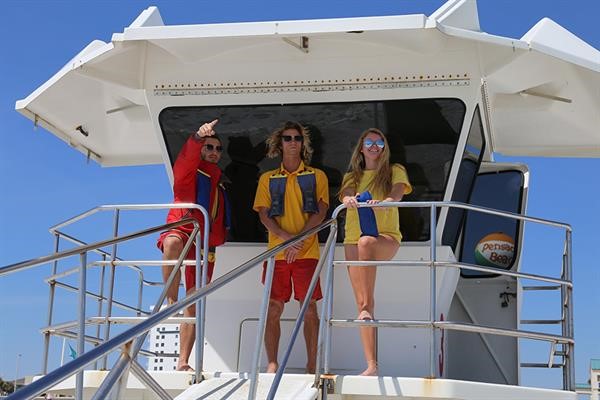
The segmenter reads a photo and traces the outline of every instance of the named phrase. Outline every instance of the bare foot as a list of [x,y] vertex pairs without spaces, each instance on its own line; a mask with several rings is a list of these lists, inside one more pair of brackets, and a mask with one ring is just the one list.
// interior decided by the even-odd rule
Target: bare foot
[[266,373],[276,373],[278,368],[278,363],[276,362],[269,362],[266,369]]
[[358,319],[361,320],[367,321],[368,320],[373,320],[373,318],[371,314],[368,311],[364,310],[359,313]]
[[375,361],[368,361],[367,363],[368,365],[367,369],[363,371],[360,375],[361,376],[377,376],[378,374],[378,369],[377,362]]
[[195,372],[195,371],[189,364],[185,363],[177,366],[177,371],[188,372]]

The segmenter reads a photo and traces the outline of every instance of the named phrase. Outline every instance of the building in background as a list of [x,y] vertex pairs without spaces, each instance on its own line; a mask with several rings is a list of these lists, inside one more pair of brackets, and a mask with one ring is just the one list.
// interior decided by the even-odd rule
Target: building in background
[[[179,349],[180,329],[179,324],[159,324],[151,329],[148,335],[149,339],[149,350],[159,354],[155,357],[148,357],[147,371],[171,371],[176,370]],[[151,312],[154,307],[154,305],[150,307]]]
[[600,359],[590,359],[590,378],[588,383],[582,384],[576,384],[576,390],[578,394],[585,395],[589,395],[590,400],[600,400]]

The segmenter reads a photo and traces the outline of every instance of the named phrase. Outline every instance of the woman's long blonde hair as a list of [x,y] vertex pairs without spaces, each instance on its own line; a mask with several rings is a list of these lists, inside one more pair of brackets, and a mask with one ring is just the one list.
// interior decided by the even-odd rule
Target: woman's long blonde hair
[[363,175],[366,166],[364,156],[361,151],[363,149],[365,137],[370,133],[374,133],[381,137],[385,145],[378,159],[373,180],[369,184],[367,189],[373,192],[381,192],[385,196],[391,192],[392,186],[392,169],[389,161],[390,155],[389,144],[386,137],[383,132],[376,128],[369,128],[362,133],[353,151],[351,159],[348,168],[348,174],[342,183],[340,193],[348,187],[352,187],[358,190],[359,183]]

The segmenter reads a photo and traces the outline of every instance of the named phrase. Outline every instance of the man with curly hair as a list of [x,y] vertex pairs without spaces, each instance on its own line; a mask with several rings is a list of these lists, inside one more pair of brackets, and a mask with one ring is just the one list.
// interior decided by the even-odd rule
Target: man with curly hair
[[[271,159],[281,156],[282,160],[280,167],[262,174],[259,181],[253,209],[258,212],[261,221],[268,231],[268,248],[272,248],[322,223],[327,211],[329,202],[328,180],[323,171],[309,166],[312,150],[307,130],[299,123],[287,121],[267,139],[268,155]],[[307,291],[319,257],[318,239],[316,234],[277,254],[275,258],[275,267],[269,303],[265,336],[265,346],[268,359],[267,373],[275,373],[278,367],[277,357],[280,335],[280,320],[285,304],[290,300],[293,286],[294,298],[301,303],[306,300]],[[315,373],[316,353],[319,321],[315,302],[322,298],[320,286],[318,282],[304,318],[304,333],[307,351],[307,373]],[[263,283],[266,276],[263,268]]]

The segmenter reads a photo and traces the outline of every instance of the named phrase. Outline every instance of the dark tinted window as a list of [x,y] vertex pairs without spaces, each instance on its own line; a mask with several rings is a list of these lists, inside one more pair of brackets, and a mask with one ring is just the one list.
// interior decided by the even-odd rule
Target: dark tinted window
[[[172,164],[186,139],[204,122],[219,118],[220,122],[215,129],[224,142],[225,149],[220,164],[228,178],[228,186],[233,212],[233,223],[230,240],[252,242],[265,240],[264,230],[252,208],[258,177],[263,172],[277,167],[280,161],[265,158],[264,139],[285,120],[297,120],[309,129],[314,149],[312,165],[324,170],[329,179],[330,191],[330,213],[338,204],[337,195],[353,148],[359,135],[367,128],[377,127],[387,134],[390,144],[392,162],[398,162],[405,166],[414,189],[413,193],[404,198],[408,201],[442,200],[448,173],[454,155],[465,111],[464,103],[455,99],[419,99],[371,102],[213,107],[179,107],[167,108],[161,112],[159,119]],[[429,235],[429,218],[427,210],[401,209],[401,228],[405,241],[427,240]]]
[[[474,113],[468,136],[467,141],[463,154],[454,190],[451,199],[452,201],[468,203],[470,199],[471,193],[477,174],[485,148],[485,144],[479,106],[477,106]],[[455,253],[465,216],[465,211],[457,208],[451,208],[448,212],[447,220],[444,229],[442,239],[443,244],[451,246]]]
[[[518,254],[518,244],[517,240],[520,224],[518,220],[471,211],[466,212],[464,235],[461,248],[460,261],[467,263],[509,269],[514,265],[515,259],[511,254]],[[523,193],[523,175],[521,171],[514,170],[480,174],[477,178],[471,199],[472,204],[509,212],[520,213]],[[481,277],[492,275],[475,271],[462,270],[462,275],[466,277]]]

